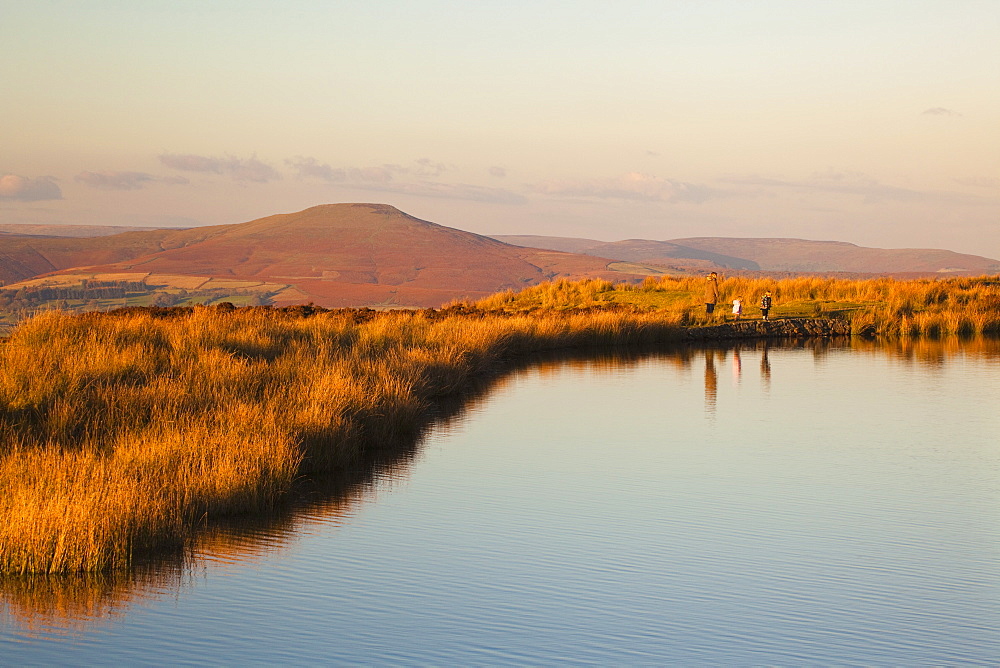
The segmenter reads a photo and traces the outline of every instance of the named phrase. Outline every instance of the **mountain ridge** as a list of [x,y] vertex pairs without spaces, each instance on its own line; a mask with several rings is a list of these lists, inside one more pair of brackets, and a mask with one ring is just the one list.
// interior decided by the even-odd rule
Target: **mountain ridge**
[[871,248],[840,241],[819,241],[790,238],[697,237],[673,239],[665,241],[633,239],[615,242],[594,242],[580,238],[524,235],[493,235],[495,239],[518,244],[536,243],[543,247],[557,249],[575,248],[577,252],[620,260],[671,264],[683,259],[708,261],[716,268],[757,271],[812,273],[819,272],[834,272],[876,274],[914,273],[925,274],[981,275],[1000,272],[1000,260],[939,249],[887,249]]
[[[193,299],[219,300],[234,296],[248,303],[294,304],[310,301],[321,306],[436,307],[456,299],[474,299],[559,278],[595,278],[636,281],[647,275],[686,274],[722,269],[733,272],[811,273],[845,273],[869,275],[948,276],[1000,273],[1000,261],[935,249],[873,249],[846,242],[775,238],[696,237],[664,241],[633,239],[611,242],[581,238],[532,235],[481,235],[419,219],[383,203],[323,204],[297,212],[275,214],[243,223],[190,228],[132,230],[110,235],[87,237],[0,234],[0,277],[8,297],[14,291],[59,288],[65,296],[80,286],[125,294],[134,288],[147,298],[161,297],[170,303],[189,303]],[[117,304],[133,302],[119,295]]]
[[[13,273],[34,272],[33,285],[64,280],[99,280],[103,277],[169,287],[191,282],[179,277],[229,280],[229,284],[268,293],[271,303],[300,303],[307,300],[322,306],[353,306],[375,304],[415,307],[437,306],[458,298],[478,298],[507,289],[517,289],[559,277],[639,278],[641,274],[623,273],[609,268],[610,261],[591,256],[512,246],[495,239],[421,220],[383,203],[324,204],[298,212],[272,215],[244,223],[165,231],[131,232],[89,240],[57,238],[21,240],[0,238],[0,278]],[[71,245],[82,262],[75,265],[65,255]]]

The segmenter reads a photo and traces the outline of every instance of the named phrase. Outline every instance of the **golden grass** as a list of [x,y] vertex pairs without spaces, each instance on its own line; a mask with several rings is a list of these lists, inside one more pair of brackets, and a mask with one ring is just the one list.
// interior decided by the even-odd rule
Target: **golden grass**
[[670,314],[686,325],[717,324],[728,310],[725,306],[737,295],[744,296],[744,317],[756,316],[759,300],[765,291],[771,291],[774,299],[773,317],[837,317],[850,319],[854,332],[865,335],[890,336],[922,336],[1000,334],[1000,277],[903,280],[884,278],[864,280],[806,277],[783,279],[736,277],[720,280],[720,304],[714,316],[705,316],[703,303],[704,277],[647,277],[640,285],[616,284],[597,279],[574,282],[563,280],[535,286],[518,293],[499,293],[470,305],[480,309],[507,312],[565,311],[600,308],[616,305],[634,310],[651,310]]
[[[369,460],[378,447],[418,428],[438,398],[466,391],[477,378],[513,356],[541,350],[662,342],[674,339],[684,326],[719,322],[705,316],[701,296],[704,279],[663,277],[633,287],[596,280],[555,282],[444,311],[322,312],[303,318],[261,309],[183,309],[164,319],[145,311],[79,316],[48,312],[21,324],[0,348],[0,573],[100,572],[130,567],[143,552],[188,549],[198,529],[215,518],[269,509],[286,494],[296,477],[306,472],[338,469]],[[866,334],[934,335],[1000,333],[1000,295],[997,278],[926,281],[730,278],[721,282],[722,302],[739,293],[747,298],[749,314],[764,289],[774,293],[774,315],[829,315],[850,319],[855,331]]]
[[677,322],[663,315],[611,313],[535,316],[443,316],[437,313],[395,312],[359,319],[356,314],[331,312],[300,319],[252,309],[232,311],[198,308],[175,318],[155,318],[147,312],[81,317],[47,312],[20,325],[0,351],[0,571],[9,573],[103,571],[129,567],[143,551],[183,550],[204,520],[272,507],[301,472],[344,467],[365,458],[368,450],[415,427],[436,397],[460,391],[498,359],[519,353],[562,347],[666,340],[678,332]]

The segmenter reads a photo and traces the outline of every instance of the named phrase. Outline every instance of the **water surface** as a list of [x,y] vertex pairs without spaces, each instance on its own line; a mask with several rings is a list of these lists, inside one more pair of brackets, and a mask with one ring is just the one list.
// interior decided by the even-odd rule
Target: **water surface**
[[218,529],[202,541],[193,564],[166,564],[124,577],[38,578],[1,580],[0,663],[444,664],[985,665],[1000,662],[1000,354],[995,341],[879,345],[862,343],[704,349],[540,363],[507,376],[374,476],[331,482],[312,503],[262,524]]

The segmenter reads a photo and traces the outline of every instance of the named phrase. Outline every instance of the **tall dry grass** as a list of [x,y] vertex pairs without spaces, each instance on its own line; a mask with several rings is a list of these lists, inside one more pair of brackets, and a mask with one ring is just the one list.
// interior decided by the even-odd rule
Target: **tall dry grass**
[[[884,336],[927,336],[1000,334],[1000,277],[900,280],[889,278],[858,280],[817,277],[775,279],[736,276],[720,279],[720,305],[738,296],[744,297],[744,312],[752,316],[764,291],[772,292],[775,307],[772,316],[784,313],[800,317],[838,317],[850,320],[855,333]],[[563,280],[538,285],[517,293],[500,293],[474,303],[475,307],[490,311],[522,312],[591,309],[615,305],[667,313],[688,325],[716,324],[721,314],[706,316],[702,301],[706,279],[692,276],[647,277],[640,285],[615,284],[595,279],[575,282]]]
[[[673,339],[683,326],[712,322],[703,314],[703,278],[663,277],[635,285],[616,285],[602,280],[556,282],[492,297],[468,308],[429,312],[393,312],[376,315],[338,311],[297,318],[261,309],[225,310],[198,307],[164,319],[147,312],[82,316],[46,313],[21,324],[0,348],[0,571],[7,573],[105,571],[129,567],[144,551],[185,550],[198,528],[214,517],[253,512],[274,506],[301,473],[346,467],[366,459],[374,448],[416,428],[437,397],[460,392],[502,360],[531,351],[613,344],[641,344]],[[849,318],[856,333],[916,335],[1000,333],[1000,293],[997,278],[912,281],[805,278],[777,280],[735,277],[721,281],[722,301],[742,294],[750,305],[765,289],[773,292],[777,309],[800,307],[807,313]]]
[[128,567],[145,551],[184,550],[197,528],[213,517],[257,511],[275,504],[301,472],[345,467],[363,459],[369,450],[414,428],[436,397],[460,391],[498,361],[516,354],[562,347],[662,341],[678,333],[677,319],[654,314],[604,313],[537,316],[443,316],[438,312],[396,312],[358,319],[354,313],[329,312],[302,319],[260,310],[223,311],[202,307],[176,318],[156,318],[148,313],[83,317],[48,313],[21,324],[0,350],[0,570],[6,573],[104,571]]

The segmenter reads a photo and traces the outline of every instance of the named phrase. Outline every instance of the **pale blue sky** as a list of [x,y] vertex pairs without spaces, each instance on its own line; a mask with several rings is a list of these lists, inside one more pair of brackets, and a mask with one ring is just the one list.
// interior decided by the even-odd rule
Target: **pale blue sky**
[[535,233],[611,239],[699,236],[790,236],[889,247],[938,247],[1000,257],[1000,0],[605,2],[211,2],[71,2],[0,0],[0,222],[51,222],[132,225],[230,223],[328,202],[369,201],[387,202],[421,218],[480,233]]

